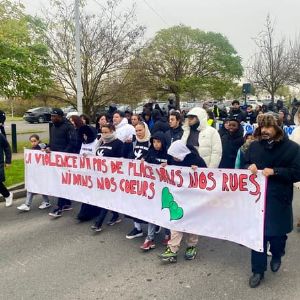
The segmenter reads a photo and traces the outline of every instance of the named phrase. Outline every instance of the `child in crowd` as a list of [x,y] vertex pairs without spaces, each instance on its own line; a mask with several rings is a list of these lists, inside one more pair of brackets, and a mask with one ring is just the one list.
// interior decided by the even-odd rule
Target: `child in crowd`
[[[151,145],[147,155],[145,159],[146,162],[154,164],[160,164],[167,163],[167,157],[168,159],[167,150],[167,144],[166,135],[162,132],[157,132],[151,137],[150,142],[151,140]],[[147,251],[155,248],[154,238],[155,232],[158,232],[159,226],[153,225],[155,224],[148,223],[148,233],[146,238],[144,242],[140,247],[142,250]],[[170,231],[166,230],[165,235],[165,239],[169,241]]]
[[252,142],[254,141],[254,137],[252,133],[246,133],[244,137],[244,143],[240,148],[238,151],[235,163],[235,169],[243,169],[244,167],[244,157],[245,153],[249,147]]
[[[39,136],[36,134],[34,134],[29,137],[29,140],[31,144],[32,150],[41,150],[46,148],[46,144],[43,144],[40,140]],[[35,194],[27,191],[27,194],[25,203],[17,207],[18,210],[23,211],[30,211],[30,207],[32,203],[33,198]],[[49,201],[49,199],[47,195],[42,195],[43,201],[39,207],[39,209],[45,209],[50,207],[51,205]]]
[[79,139],[81,143],[81,148],[79,154],[86,156],[89,155],[95,155],[96,153],[96,146],[98,141],[94,133],[94,129],[90,126],[86,125],[83,125],[79,130]]
[[[191,167],[195,170],[199,167],[201,168],[205,168],[207,167],[203,159],[199,156],[198,152],[194,147],[185,145],[182,140],[178,140],[171,144],[171,145],[167,152],[170,157],[168,160],[168,164],[171,165]],[[181,241],[183,237],[183,233],[171,230],[171,238],[166,249],[160,256],[163,261],[176,262],[177,260],[177,253],[179,249]],[[185,252],[185,259],[190,260],[194,259],[197,253],[196,247],[198,240],[198,236],[193,234],[187,234],[187,238],[186,241],[188,246]]]

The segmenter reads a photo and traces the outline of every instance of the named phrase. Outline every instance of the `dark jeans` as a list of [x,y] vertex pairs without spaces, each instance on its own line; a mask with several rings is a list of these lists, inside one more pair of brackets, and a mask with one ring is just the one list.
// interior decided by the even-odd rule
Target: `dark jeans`
[[4,182],[0,182],[0,192],[3,196],[5,198],[9,197],[10,193],[7,189],[3,183]]
[[251,255],[252,272],[254,273],[258,273],[263,274],[267,269],[267,242],[271,243],[270,244],[270,252],[272,253],[272,257],[275,259],[280,259],[285,253],[285,249],[287,237],[287,235],[282,235],[284,236],[265,236],[264,239],[264,252],[259,252],[252,250]]
[[63,198],[58,198],[58,200],[57,205],[59,209],[61,209],[65,206],[67,206],[65,205],[71,206],[72,203],[71,200],[70,200]]
[[[95,221],[95,225],[98,227],[101,227],[108,212],[108,210],[104,208],[101,208],[101,210]],[[112,211],[113,216],[111,217],[116,220],[117,219],[119,218],[119,214],[116,212],[114,212]]]

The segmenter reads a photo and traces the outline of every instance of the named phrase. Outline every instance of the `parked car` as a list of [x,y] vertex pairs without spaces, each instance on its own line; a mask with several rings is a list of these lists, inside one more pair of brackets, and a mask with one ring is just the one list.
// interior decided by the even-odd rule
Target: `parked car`
[[116,106],[118,111],[124,112],[127,111],[132,111],[132,109],[130,105],[124,104],[117,104]]
[[142,114],[143,110],[143,105],[139,105],[141,106],[137,106],[133,111],[134,114]]
[[61,108],[63,111],[65,116],[67,116],[67,114],[73,112],[77,112],[76,108],[72,107],[74,106],[69,106],[67,107]]
[[47,122],[51,121],[51,114],[52,108],[50,107],[36,107],[38,108],[34,108],[27,110],[23,116],[23,119],[28,122],[31,123],[36,123],[34,122],[41,123]]

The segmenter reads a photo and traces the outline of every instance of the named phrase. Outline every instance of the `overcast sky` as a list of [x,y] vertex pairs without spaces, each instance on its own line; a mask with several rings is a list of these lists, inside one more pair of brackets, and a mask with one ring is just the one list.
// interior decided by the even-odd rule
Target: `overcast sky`
[[[293,38],[300,33],[300,0],[198,0],[136,0],[137,6],[137,18],[139,23],[147,27],[146,37],[152,37],[157,30],[179,24],[184,24],[207,31],[219,32],[226,36],[242,58],[244,64],[255,51],[255,45],[252,39],[263,29],[266,17],[269,13],[275,23],[278,37],[283,35],[289,38]],[[48,0],[21,0],[26,6],[28,12],[33,14],[38,13],[42,7],[48,5]],[[105,3],[105,0],[86,0],[88,4],[95,11],[101,7],[96,2]],[[123,0],[124,4],[131,5],[135,0]]]

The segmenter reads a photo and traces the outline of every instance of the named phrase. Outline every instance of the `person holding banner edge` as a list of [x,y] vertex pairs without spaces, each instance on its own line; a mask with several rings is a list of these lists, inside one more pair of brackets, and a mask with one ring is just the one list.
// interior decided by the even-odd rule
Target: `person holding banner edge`
[[[207,124],[208,115],[204,109],[199,107],[195,107],[189,111],[187,115],[187,119],[183,127],[183,134],[181,140],[189,149],[195,149],[198,154],[200,158],[204,160],[205,164],[208,168],[218,168],[222,155],[222,145],[220,136],[217,130]],[[195,257],[195,251],[195,247],[188,252],[194,252],[194,254],[189,255],[189,257]],[[194,235],[194,240],[193,245],[196,245],[198,241],[198,237]],[[172,232],[171,237],[172,239]]]
[[249,280],[249,284],[251,288],[258,287],[264,277],[264,273],[267,269],[267,242],[270,242],[270,250],[272,254],[270,265],[272,272],[278,272],[281,265],[281,258],[285,253],[287,234],[293,230],[293,214],[292,210],[293,190],[293,183],[300,181],[300,149],[298,145],[292,141],[290,141],[278,124],[277,120],[271,114],[266,114],[260,117],[259,127],[256,130],[255,135],[257,140],[252,142],[245,154],[245,168],[247,168],[254,174],[261,170],[268,181],[266,195],[265,227],[264,240],[264,252],[259,252],[252,250],[251,255],[252,275]]
[[[168,159],[167,150],[167,140],[165,136],[165,133],[161,132],[158,131],[152,135],[151,140],[150,138],[151,145],[148,152],[146,158],[145,156],[145,161],[152,164],[162,164],[167,163]],[[142,250],[147,251],[155,248],[154,236],[156,231],[157,226],[154,224],[148,223],[148,231],[147,236],[144,242],[140,247]],[[167,229],[165,229],[165,243],[169,242],[170,236],[170,231]]]
[[[128,158],[131,159],[140,160],[144,159],[147,155],[150,147],[150,142],[151,134],[148,126],[147,123],[140,121],[135,127],[136,136],[136,140],[131,143],[131,151],[129,154]],[[126,236],[127,239],[132,239],[136,238],[143,237],[144,234],[142,228],[142,224],[147,222],[145,222],[137,218],[133,218],[128,216],[126,217],[133,219],[134,223],[134,227]]]
[[[120,158],[123,154],[123,142],[117,138],[116,130],[114,125],[110,124],[102,125],[101,132],[101,137],[97,144],[95,148],[96,156],[107,157],[115,157]],[[108,212],[108,209],[101,207],[100,211],[95,221],[94,225],[91,226],[91,228],[94,232],[98,232],[102,231],[102,225]],[[123,220],[119,216],[119,212],[112,212],[113,215],[111,219],[106,225],[112,226],[116,224],[121,222]]]
[[[167,152],[169,156],[167,164],[172,165],[190,167],[195,171],[198,167],[202,168],[206,168],[206,164],[204,160],[200,157],[197,151],[193,146],[186,146],[182,140],[178,140],[172,143]],[[180,247],[181,242],[183,237],[183,232],[171,230],[171,237],[169,241],[167,247],[163,253],[158,256],[162,259],[162,261],[175,263],[177,260],[177,253]],[[188,247],[186,248],[185,255],[185,260],[192,260],[196,257],[197,251],[196,246],[198,242],[198,236],[194,234],[187,234],[186,242]]]
[[[48,146],[45,150],[46,152],[55,151],[69,153],[76,153],[78,145],[78,141],[77,134],[74,127],[68,120],[64,118],[64,112],[59,108],[53,108],[51,113],[51,117],[52,125],[50,131],[50,141]],[[48,214],[55,218],[61,217],[63,211],[67,211],[72,209],[71,204],[71,200],[59,197],[57,203],[57,207],[53,211]]]

